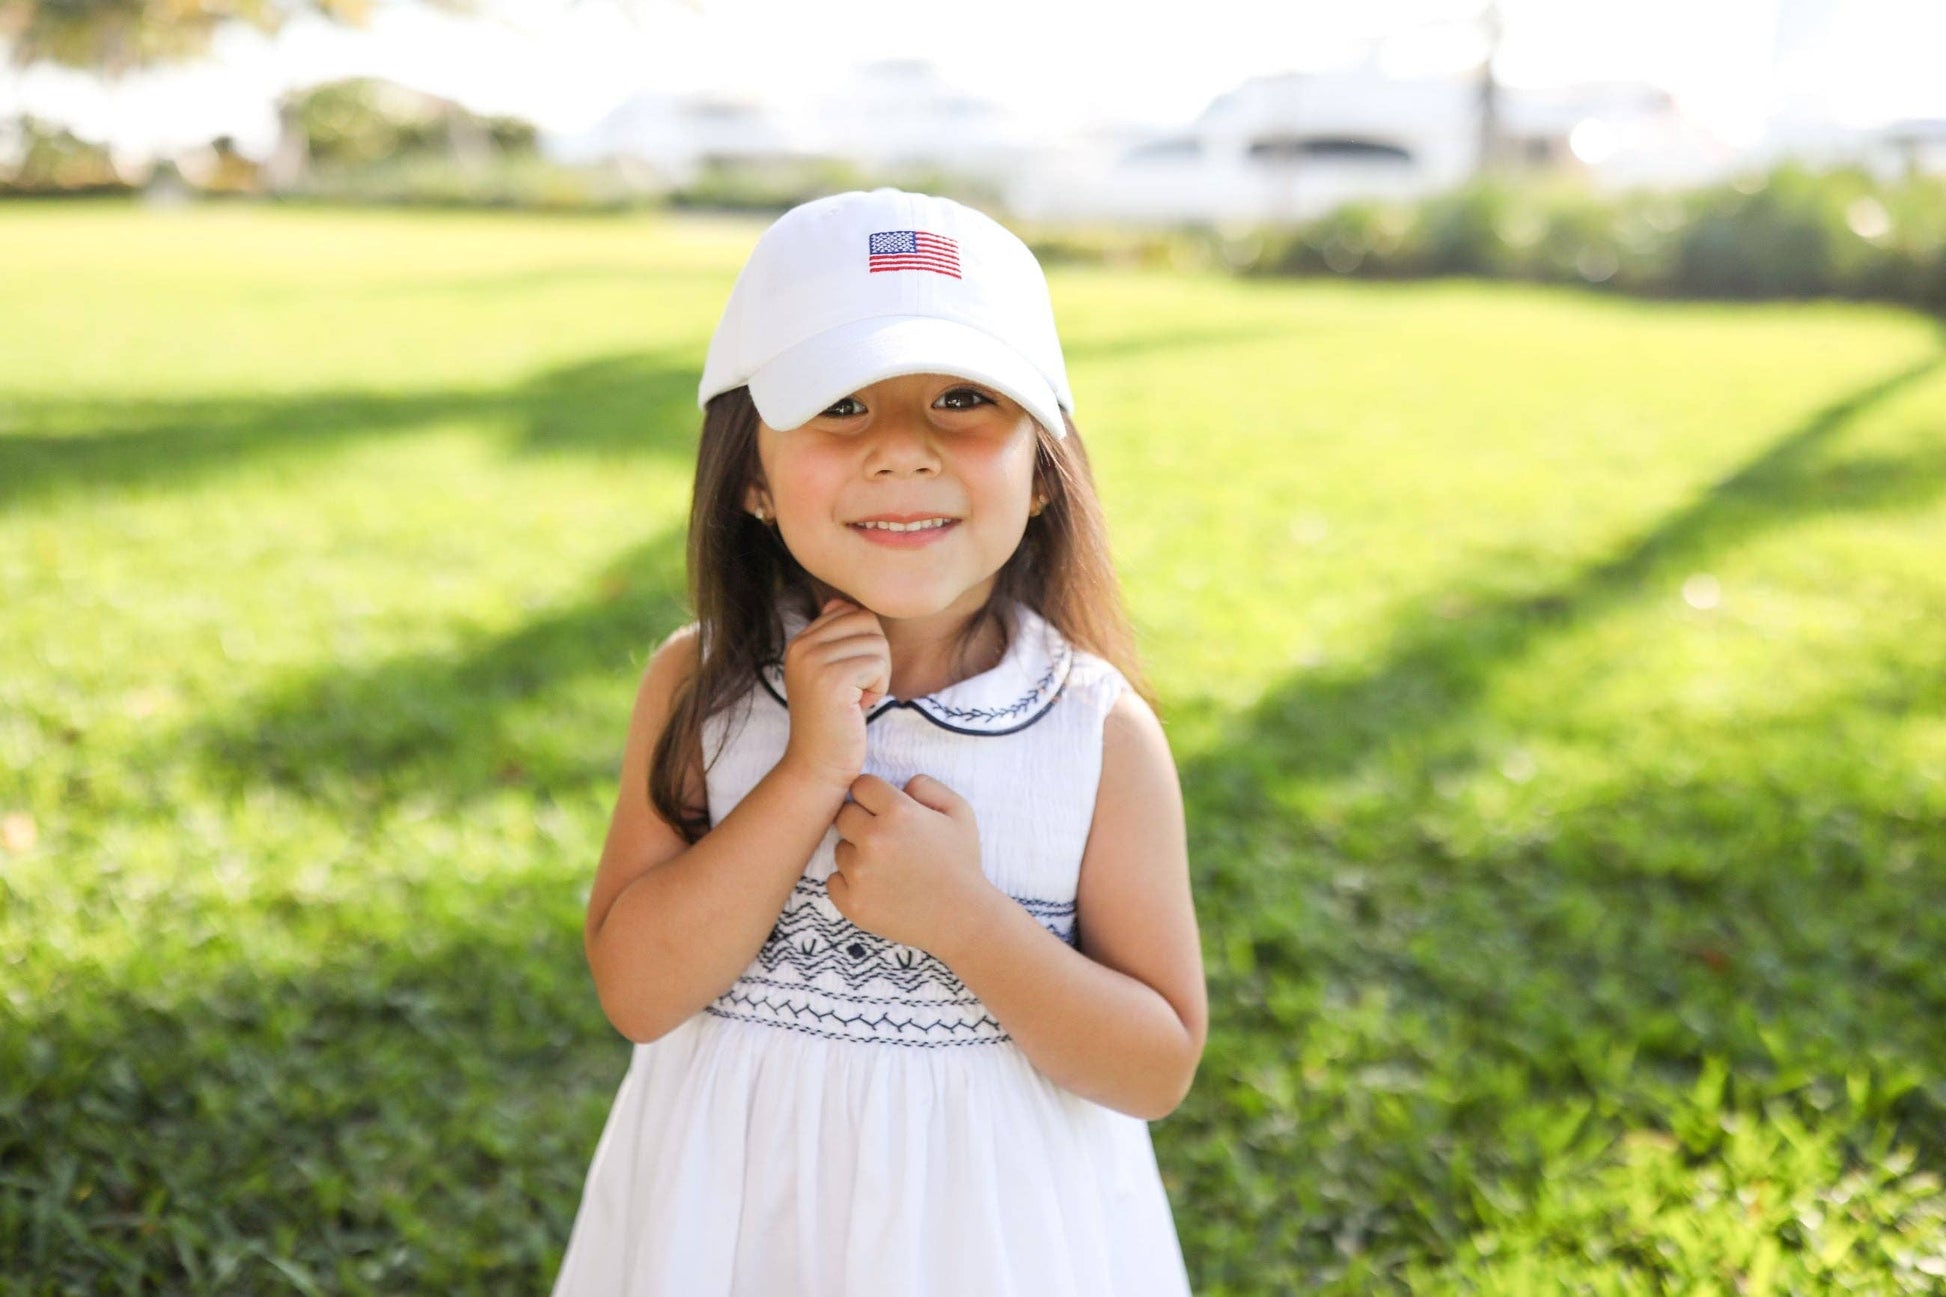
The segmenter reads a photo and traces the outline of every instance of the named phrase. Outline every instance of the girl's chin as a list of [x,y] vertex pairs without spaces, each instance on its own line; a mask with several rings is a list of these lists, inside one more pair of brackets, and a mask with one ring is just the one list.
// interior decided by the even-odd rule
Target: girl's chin
[[934,589],[879,589],[860,596],[833,589],[827,597],[842,598],[886,620],[909,620],[937,615],[953,605],[955,599],[950,592]]

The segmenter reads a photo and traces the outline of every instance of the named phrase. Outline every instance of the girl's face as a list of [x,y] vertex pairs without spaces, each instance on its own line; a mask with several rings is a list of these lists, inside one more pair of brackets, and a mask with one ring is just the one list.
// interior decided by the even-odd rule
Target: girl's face
[[[1023,536],[1032,502],[1038,433],[1034,420],[1017,401],[984,384],[942,373],[887,378],[842,398],[800,427],[781,431],[759,421],[757,442],[764,481],[749,486],[744,507],[770,512],[790,553],[813,577],[882,616],[900,620],[948,611],[969,615],[985,602],[994,575],[1014,553]],[[880,542],[888,533],[863,531],[858,521],[886,514],[904,517],[953,519],[944,529]]]

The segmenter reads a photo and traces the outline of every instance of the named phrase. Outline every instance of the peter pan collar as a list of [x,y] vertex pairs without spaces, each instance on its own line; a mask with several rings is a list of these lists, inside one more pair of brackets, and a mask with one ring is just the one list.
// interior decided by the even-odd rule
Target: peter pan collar
[[[1059,630],[1023,601],[1011,604],[1012,634],[1001,662],[992,668],[931,693],[908,700],[882,697],[865,716],[867,724],[894,708],[911,708],[939,727],[963,734],[1000,735],[1021,730],[1042,716],[1062,691],[1073,663],[1073,648]],[[761,683],[780,704],[787,704],[782,657],[759,665]],[[786,647],[811,619],[788,605],[780,610]]]

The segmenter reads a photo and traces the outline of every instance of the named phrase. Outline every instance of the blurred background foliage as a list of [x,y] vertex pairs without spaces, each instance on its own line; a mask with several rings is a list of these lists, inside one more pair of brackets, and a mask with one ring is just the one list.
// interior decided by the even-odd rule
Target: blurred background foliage
[[[268,35],[276,33],[295,16],[308,13],[355,27],[368,24],[372,0],[0,0],[0,52],[15,69],[45,63],[118,77],[134,71],[179,63],[208,54],[215,33],[226,26],[246,27]],[[459,14],[475,12],[474,0],[413,0],[424,7]]]
[[1450,275],[1575,284],[1648,297],[1877,300],[1946,315],[1946,176],[1918,173],[1888,181],[1861,167],[1816,168],[1795,160],[1688,190],[1644,188],[1603,195],[1578,182],[1482,177],[1417,202],[1353,201],[1307,223],[1153,227],[1031,222],[1004,212],[998,195],[976,181],[939,169],[875,172],[846,159],[797,156],[717,159],[686,185],[652,189],[621,163],[568,165],[541,156],[531,124],[400,95],[386,82],[355,78],[312,88],[287,104],[309,141],[311,166],[290,186],[269,193],[221,139],[210,180],[198,186],[167,165],[138,182],[118,176],[105,150],[51,124],[29,119],[22,159],[0,173],[0,195],[173,195],[211,200],[576,211],[693,210],[771,215],[823,194],[887,184],[949,195],[996,212],[1045,260],[1226,270],[1240,275],[1402,279]]

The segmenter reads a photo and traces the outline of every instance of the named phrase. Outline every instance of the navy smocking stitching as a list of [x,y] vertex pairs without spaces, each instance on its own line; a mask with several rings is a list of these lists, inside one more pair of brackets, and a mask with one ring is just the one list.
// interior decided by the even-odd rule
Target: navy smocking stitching
[[[750,971],[705,1009],[718,1017],[787,1028],[823,1037],[866,1042],[925,1045],[1004,1042],[1012,1039],[950,968],[927,951],[883,938],[819,907],[831,905],[826,881],[801,876],[756,958]],[[1075,901],[1010,896],[1063,942],[1076,946]],[[854,994],[875,980],[907,994],[889,997]],[[848,991],[828,990],[812,981],[826,972],[842,979]],[[791,982],[768,976],[786,968],[800,980]],[[912,1016],[894,1017],[891,1011],[902,1007]],[[844,1004],[858,1006],[851,1013],[840,1011]],[[932,998],[919,993],[929,989],[940,993]]]

